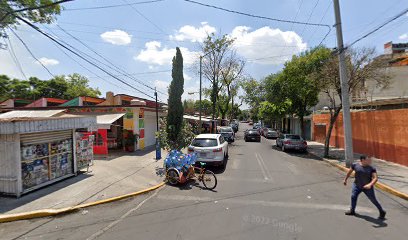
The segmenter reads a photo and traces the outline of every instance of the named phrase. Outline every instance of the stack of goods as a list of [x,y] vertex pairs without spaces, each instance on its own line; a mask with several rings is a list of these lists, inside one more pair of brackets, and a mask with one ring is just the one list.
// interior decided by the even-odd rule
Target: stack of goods
[[190,166],[195,164],[197,158],[195,153],[191,154],[184,154],[180,151],[176,150],[171,150],[165,159],[164,162],[166,168],[170,168],[172,167],[178,169],[179,171],[183,169],[184,168],[188,169]]

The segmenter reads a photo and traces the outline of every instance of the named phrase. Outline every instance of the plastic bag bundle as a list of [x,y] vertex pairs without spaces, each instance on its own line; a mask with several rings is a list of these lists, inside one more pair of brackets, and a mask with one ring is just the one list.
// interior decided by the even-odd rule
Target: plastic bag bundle
[[192,165],[195,164],[197,158],[195,153],[191,154],[184,154],[181,152],[177,150],[171,150],[164,160],[164,163],[167,169],[172,167],[177,169],[180,170],[184,167],[187,168]]

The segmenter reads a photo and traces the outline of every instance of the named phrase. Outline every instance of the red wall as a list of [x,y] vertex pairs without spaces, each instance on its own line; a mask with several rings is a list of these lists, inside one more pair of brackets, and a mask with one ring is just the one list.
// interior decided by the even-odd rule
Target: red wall
[[[400,109],[396,110],[367,111],[351,112],[352,123],[353,147],[354,152],[365,154],[381,159],[401,164],[408,166],[408,109]],[[313,119],[314,128],[313,135],[313,140],[323,143],[324,133],[319,125],[326,124],[326,131],[329,129],[329,114],[314,114]],[[343,123],[342,114],[340,114],[333,129],[331,138],[330,145],[337,147],[344,148]]]

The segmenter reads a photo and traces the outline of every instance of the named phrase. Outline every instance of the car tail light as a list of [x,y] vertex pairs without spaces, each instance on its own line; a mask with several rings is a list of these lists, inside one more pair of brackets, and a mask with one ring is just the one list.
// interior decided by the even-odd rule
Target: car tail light
[[188,152],[194,152],[194,147],[190,147],[192,146],[188,147]]
[[284,141],[284,144],[291,144],[291,142],[289,141]]
[[305,145],[307,145],[307,142],[305,141],[302,143]]
[[212,150],[214,151],[212,152],[221,152],[222,150],[222,148],[217,148]]

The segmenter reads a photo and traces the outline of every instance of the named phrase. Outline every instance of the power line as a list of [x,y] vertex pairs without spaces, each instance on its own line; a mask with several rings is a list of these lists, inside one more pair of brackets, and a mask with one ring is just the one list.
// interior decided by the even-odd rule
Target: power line
[[355,40],[350,44],[346,47],[350,47],[352,46],[358,42],[364,39],[372,34],[376,32],[382,28],[395,20],[399,18],[407,13],[408,13],[408,8],[391,18],[374,29],[370,31],[366,34]]
[[8,44],[9,48],[8,48],[10,56],[25,79],[25,80],[29,80],[28,79],[24,72],[20,63],[17,58],[13,47],[11,42],[9,38],[7,36]]
[[13,14],[20,12],[27,11],[37,10],[49,7],[60,4],[67,2],[74,1],[72,0],[61,0],[59,1],[53,2],[51,3],[38,6],[34,7],[30,7],[17,10],[16,10],[12,12],[6,12],[6,13],[0,20],[0,24],[8,15]]
[[[324,19],[326,16],[326,15],[330,9],[332,5],[332,1],[330,1],[330,2],[327,8],[326,8],[324,13],[322,17],[319,22],[320,23],[322,23]],[[315,28],[310,37],[309,38],[309,39],[313,39],[313,37],[317,30],[317,28]],[[327,37],[327,36],[321,41],[322,44],[323,42]]]
[[132,3],[120,4],[114,5],[98,6],[92,7],[76,8],[64,9],[64,11],[71,11],[88,10],[92,10],[101,9],[112,8],[128,6],[133,7],[133,5],[149,4],[152,3],[161,2],[166,0],[152,0],[150,1],[145,1]]
[[248,13],[241,12],[224,8],[213,5],[206,4],[199,2],[198,2],[191,0],[184,0],[184,1],[203,6],[220,10],[227,12],[246,16],[256,18],[269,20],[273,21],[289,23],[296,24],[304,25],[317,26],[331,28],[330,26],[326,24],[316,23],[312,23],[296,21],[281,19],[268,17],[256,15]]
[[31,50],[29,48],[25,42],[18,35],[12,28],[9,28],[11,31],[19,40],[30,54],[48,73],[53,77],[55,77],[47,67],[37,58],[35,56]]
[[[99,53],[76,37],[66,31],[60,26],[57,24],[56,26],[68,35],[73,38],[84,46],[98,56],[104,60],[111,65],[118,70],[115,70],[123,74],[129,78],[150,89],[155,91],[155,89],[143,83],[143,82],[132,76],[126,72],[121,68],[117,66],[112,62]],[[164,94],[163,92],[162,94]]]
[[[317,0],[307,20],[307,22],[309,22],[319,2],[319,0]],[[300,35],[303,35],[304,32],[307,26],[308,25],[304,25],[304,29],[303,27],[301,34],[300,32]]]
[[[150,23],[157,29],[161,32],[165,34],[167,34],[166,32],[151,20],[148,18],[138,10],[132,5],[130,5],[131,9],[133,9],[133,10],[147,21]],[[126,0],[122,0],[123,2],[128,3]]]
[[109,75],[110,76],[135,90],[144,95],[149,97],[150,98],[155,99],[155,98],[134,87],[125,81],[115,76],[100,66],[94,63],[88,59],[82,56],[73,50],[61,43],[53,37],[48,34],[44,32],[36,26],[31,23],[23,18],[16,16],[16,18],[17,18],[25,23],[43,35],[59,45],[70,52],[77,56],[85,61],[90,64]]

